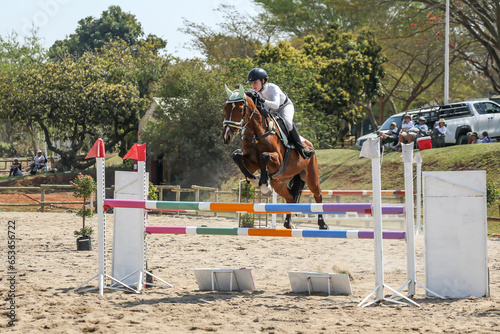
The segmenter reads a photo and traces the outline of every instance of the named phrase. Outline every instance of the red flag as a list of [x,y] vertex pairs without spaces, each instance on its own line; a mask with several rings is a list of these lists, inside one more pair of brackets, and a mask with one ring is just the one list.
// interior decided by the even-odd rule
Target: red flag
[[124,160],[127,159],[133,159],[139,161],[146,161],[146,143],[142,144],[137,144],[136,142],[123,158]]
[[105,156],[105,147],[102,139],[100,138],[98,138],[93,146],[85,158],[85,159],[94,158],[92,157],[104,158]]

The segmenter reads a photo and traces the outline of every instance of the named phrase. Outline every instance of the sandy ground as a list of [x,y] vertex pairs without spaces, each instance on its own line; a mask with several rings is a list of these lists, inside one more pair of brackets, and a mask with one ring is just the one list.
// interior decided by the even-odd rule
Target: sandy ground
[[[396,333],[405,332],[428,333],[490,333],[499,331],[500,301],[500,240],[494,239],[488,240],[491,297],[454,300],[414,299],[421,304],[420,308],[383,303],[362,309],[356,305],[374,289],[374,267],[373,242],[364,240],[236,237],[226,236],[174,236],[156,235],[148,237],[149,247],[148,261],[155,274],[174,285],[171,289],[151,288],[140,294],[125,293],[121,291],[107,291],[102,298],[96,292],[76,293],[73,289],[97,273],[97,245],[90,251],[76,251],[76,242],[72,232],[81,225],[81,219],[72,213],[24,213],[2,212],[0,222],[0,290],[1,294],[0,325],[2,333],[32,333],[36,332],[67,333],[93,332],[98,333],[188,333],[196,332],[239,333]],[[328,296],[324,294],[291,293],[287,270],[330,271],[345,270],[352,274],[353,296]],[[199,291],[192,269],[205,267],[224,268],[251,268],[257,291],[233,292],[215,292]],[[397,289],[406,282],[406,246],[404,242],[385,240],[384,245],[385,283]],[[8,220],[16,221],[16,322],[14,327],[8,327],[7,230]],[[234,219],[218,218],[174,217],[150,215],[150,225],[237,226]],[[423,236],[418,234],[416,242],[418,280],[424,283]],[[112,231],[112,217],[108,214],[107,247],[111,249]]]

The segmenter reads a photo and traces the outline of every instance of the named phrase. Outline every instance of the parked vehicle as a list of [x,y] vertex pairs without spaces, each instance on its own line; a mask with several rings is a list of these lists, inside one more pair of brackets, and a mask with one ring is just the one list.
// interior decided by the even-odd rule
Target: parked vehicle
[[[392,122],[396,122],[399,130],[401,124],[403,115],[407,113],[411,115],[414,124],[419,117],[424,116],[429,129],[434,129],[439,119],[444,118],[446,122],[447,131],[446,129],[445,143],[449,145],[456,144],[467,144],[468,140],[467,135],[468,132],[476,132],[480,134],[486,130],[491,138],[500,139],[500,104],[488,99],[478,99],[444,105],[411,110],[393,115],[386,120],[379,129],[379,131],[388,131]],[[376,132],[360,137],[356,142],[356,146],[359,150],[366,139],[377,137],[377,133]]]

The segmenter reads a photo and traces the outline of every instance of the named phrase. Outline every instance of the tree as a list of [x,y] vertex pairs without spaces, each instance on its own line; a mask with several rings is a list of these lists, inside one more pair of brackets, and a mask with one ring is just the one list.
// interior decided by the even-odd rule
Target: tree
[[220,31],[218,32],[206,25],[184,20],[185,27],[179,30],[194,37],[192,42],[193,48],[199,50],[207,59],[212,64],[224,64],[232,58],[238,58],[253,57],[256,51],[262,47],[263,43],[268,42],[272,39],[272,32],[267,31],[263,25],[256,25],[254,19],[236,11],[235,6],[225,5],[221,5],[217,10],[223,13],[224,21],[218,25]]
[[[35,123],[42,130],[49,149],[62,156],[57,168],[63,170],[73,167],[86,169],[93,161],[84,162],[82,156],[77,156],[77,152],[86,144],[87,137],[92,142],[99,137],[104,138],[106,151],[125,140],[127,135],[137,133],[139,118],[149,105],[149,96],[140,92],[140,81],[138,77],[142,62],[152,62],[160,69],[165,60],[154,58],[154,53],[144,45],[133,50],[119,42],[101,48],[100,53],[90,52],[85,53],[78,59],[66,58],[54,63],[47,62],[42,67],[23,70],[18,77],[2,76],[0,86],[0,110],[5,116],[18,121]],[[52,139],[64,139],[71,135],[74,140],[70,148],[57,148]],[[154,76],[150,74],[150,79],[155,80]]]
[[278,30],[296,37],[301,38],[311,35],[321,35],[325,33],[330,25],[337,24],[342,30],[352,30],[359,26],[364,19],[367,8],[357,6],[357,1],[347,0],[301,0],[297,1],[283,0],[254,0],[254,2],[262,7],[266,11],[260,15],[259,21],[269,26],[273,26]]
[[[471,66],[490,80],[495,91],[500,93],[500,0],[463,0],[461,1],[450,1],[450,25],[456,29],[460,28],[477,44],[475,52],[459,52],[461,57],[469,62]],[[417,0],[424,4],[431,10],[438,11],[441,13],[445,13],[445,2],[438,0]],[[478,47],[482,49],[478,53]]]
[[[0,75],[15,78],[23,71],[29,68],[36,68],[42,66],[46,59],[46,51],[43,47],[37,29],[31,29],[29,34],[21,41],[17,33],[13,32],[5,37],[0,36]],[[10,154],[14,156],[31,153],[37,149],[36,144],[35,128],[33,123],[27,122],[18,123],[10,121],[9,117],[1,117],[2,129],[0,138],[9,146]]]
[[224,83],[227,77],[225,71],[220,69],[213,69],[207,70],[205,63],[195,60],[181,62],[166,69],[165,75],[159,83],[155,95],[161,99],[154,113],[154,119],[149,122],[141,134],[141,138],[147,142],[150,151],[165,155],[168,160],[172,181],[182,185],[198,184],[207,185],[217,185],[229,176],[228,169],[234,165],[230,160],[230,152],[236,148],[237,144],[229,149],[224,146],[221,138],[224,103],[227,97],[224,90]]
[[384,75],[383,64],[386,60],[372,33],[364,32],[356,36],[350,33],[341,33],[336,25],[332,25],[326,35],[321,38],[310,36],[305,39],[304,50],[306,55],[312,57],[318,62],[319,72],[314,88],[312,98],[317,108],[334,119],[337,139],[342,140],[349,131],[351,126],[362,119],[364,115],[359,105],[360,102],[370,101],[379,96],[381,92],[380,81]]
[[[133,14],[123,12],[119,6],[110,6],[107,11],[103,11],[100,18],[95,18],[91,16],[85,18],[79,21],[76,31],[64,40],[57,40],[49,50],[49,57],[52,59],[60,59],[68,55],[81,56],[86,52],[99,50],[112,40],[120,39],[130,46],[139,44],[144,33],[141,25]],[[157,46],[164,48],[167,44],[162,39],[153,35],[149,35],[145,41],[155,41]]]

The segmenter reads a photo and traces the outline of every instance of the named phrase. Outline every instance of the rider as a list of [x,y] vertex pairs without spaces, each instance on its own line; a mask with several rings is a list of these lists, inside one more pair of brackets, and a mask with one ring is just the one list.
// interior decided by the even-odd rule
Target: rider
[[284,120],[292,141],[298,152],[305,160],[313,156],[315,152],[314,150],[308,150],[304,148],[297,130],[293,122],[294,110],[294,106],[291,100],[282,91],[276,84],[268,82],[268,76],[265,70],[261,68],[253,68],[248,74],[248,79],[247,83],[251,83],[252,89],[258,93],[259,99],[267,108],[279,113]]

